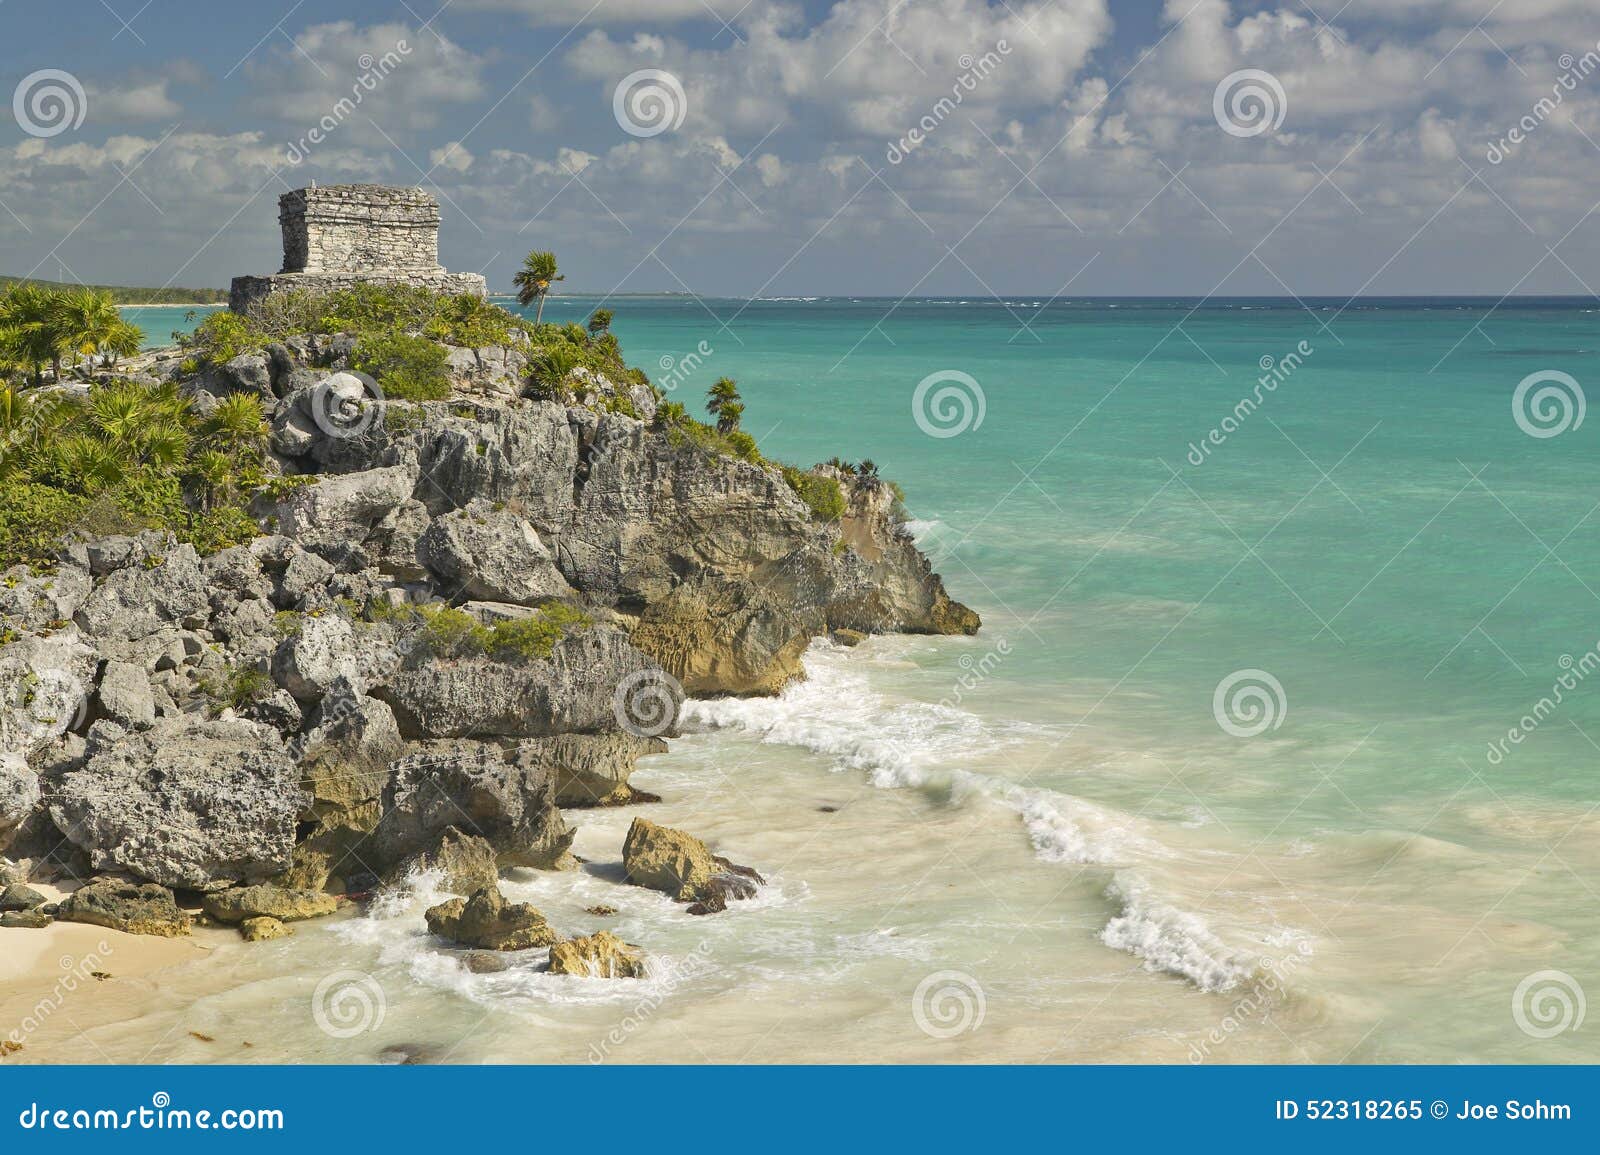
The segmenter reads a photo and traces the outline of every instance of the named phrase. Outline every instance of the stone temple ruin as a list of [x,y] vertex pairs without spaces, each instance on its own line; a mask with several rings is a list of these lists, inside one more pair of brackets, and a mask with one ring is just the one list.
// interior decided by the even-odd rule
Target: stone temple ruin
[[241,313],[273,293],[292,289],[337,290],[359,283],[410,284],[452,294],[486,296],[486,280],[480,274],[447,272],[438,262],[439,205],[435,198],[419,188],[399,188],[370,184],[299,188],[278,198],[283,247],[283,269],[276,275],[234,277],[230,292],[230,310]]

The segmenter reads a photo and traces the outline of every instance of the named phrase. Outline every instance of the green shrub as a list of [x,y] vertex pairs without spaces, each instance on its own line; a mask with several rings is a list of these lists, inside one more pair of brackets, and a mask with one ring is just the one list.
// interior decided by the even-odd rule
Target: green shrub
[[449,379],[446,370],[447,354],[444,348],[429,338],[401,333],[391,333],[362,338],[351,358],[352,366],[359,371],[372,374],[388,398],[413,401],[441,400],[450,395]]
[[552,603],[531,617],[497,622],[490,630],[486,645],[487,653],[501,660],[541,660],[548,657],[569,628],[587,628],[591,623],[589,617],[576,608],[560,603]]
[[240,315],[227,311],[218,311],[207,316],[190,335],[180,338],[180,344],[201,361],[213,365],[220,365],[244,353],[258,351],[267,343],[267,338],[259,328]]
[[804,471],[788,466],[782,466],[783,478],[817,518],[831,522],[841,520],[847,508],[841,485],[834,478]]
[[83,498],[52,487],[30,483],[12,483],[0,488],[0,570],[19,564],[26,564],[38,570],[52,570],[63,533],[78,520],[86,503]]

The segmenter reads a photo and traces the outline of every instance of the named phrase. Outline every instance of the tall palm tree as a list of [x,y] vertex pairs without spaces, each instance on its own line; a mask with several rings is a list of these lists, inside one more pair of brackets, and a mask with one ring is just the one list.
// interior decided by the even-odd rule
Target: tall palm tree
[[536,324],[542,323],[542,309],[550,288],[554,282],[564,280],[564,276],[559,273],[555,255],[548,251],[532,251],[526,257],[522,267],[514,277],[513,282],[518,288],[517,300],[524,307],[537,301]]
[[120,319],[101,345],[101,350],[107,355],[109,364],[114,367],[122,356],[134,356],[141,350],[144,334],[140,328]]
[[744,407],[735,381],[727,377],[721,377],[708,390],[707,411],[716,418],[718,431],[725,434],[738,430]]

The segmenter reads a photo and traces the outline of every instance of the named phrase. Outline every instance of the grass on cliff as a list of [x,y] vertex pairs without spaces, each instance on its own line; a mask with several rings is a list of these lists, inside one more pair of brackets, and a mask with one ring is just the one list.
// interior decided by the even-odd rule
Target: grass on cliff
[[593,621],[579,609],[564,603],[550,603],[526,618],[503,620],[486,627],[466,611],[441,604],[393,606],[386,602],[372,602],[366,613],[371,620],[392,622],[409,633],[413,653],[420,657],[449,659],[486,656],[499,661],[514,663],[546,659],[569,631],[587,629]]
[[83,400],[0,387],[0,569],[23,563],[41,570],[51,569],[63,539],[75,530],[91,536],[163,529],[205,554],[253,539],[260,531],[244,506],[266,482],[263,448],[268,434],[258,399],[240,394],[222,400],[210,416],[200,417],[173,386],[120,381],[97,387]]

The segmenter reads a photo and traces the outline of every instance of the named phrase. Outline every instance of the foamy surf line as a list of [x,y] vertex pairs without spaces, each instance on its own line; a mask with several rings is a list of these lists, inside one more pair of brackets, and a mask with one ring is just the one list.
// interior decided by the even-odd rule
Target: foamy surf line
[[1175,974],[1207,992],[1230,991],[1258,969],[1252,955],[1223,943],[1202,917],[1165,900],[1135,868],[1173,862],[1180,854],[1138,829],[1134,817],[1049,789],[1022,786],[995,776],[951,767],[953,763],[981,758],[1007,739],[978,716],[949,706],[920,703],[894,703],[871,687],[867,674],[849,651],[821,642],[804,655],[807,680],[791,684],[777,698],[686,701],[682,720],[713,729],[738,729],[769,743],[794,746],[832,759],[835,769],[864,771],[873,786],[888,789],[946,786],[952,804],[990,803],[1019,816],[1039,860],[1111,872],[1105,895],[1120,907],[1099,936],[1103,944],[1138,957],[1148,970]]

